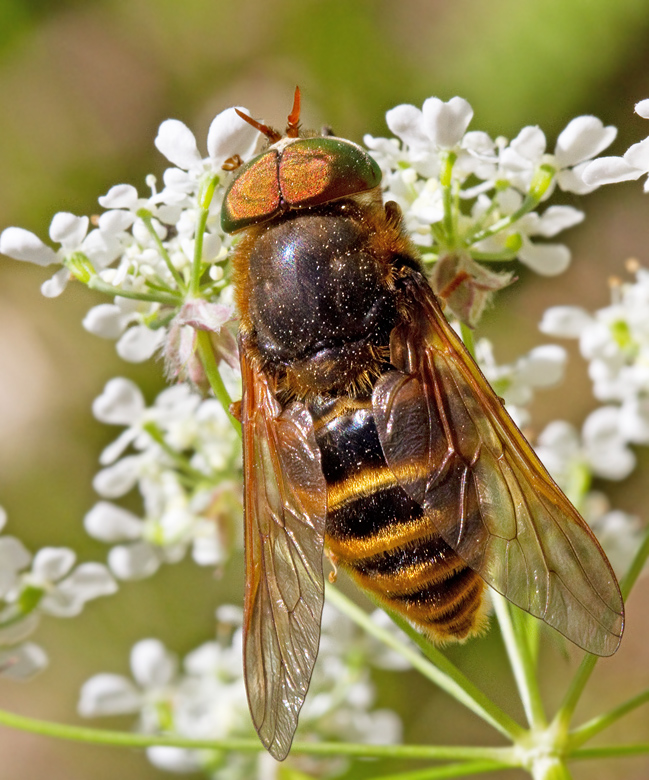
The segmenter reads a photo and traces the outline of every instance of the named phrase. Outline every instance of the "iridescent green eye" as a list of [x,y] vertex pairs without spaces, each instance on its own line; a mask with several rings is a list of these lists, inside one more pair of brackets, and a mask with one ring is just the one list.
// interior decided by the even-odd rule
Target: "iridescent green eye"
[[316,206],[372,189],[381,183],[381,171],[376,162],[359,146],[343,139],[322,137],[295,140],[280,151],[274,148],[253,159],[238,171],[224,198],[221,219],[223,231],[230,233],[272,218],[284,210]]

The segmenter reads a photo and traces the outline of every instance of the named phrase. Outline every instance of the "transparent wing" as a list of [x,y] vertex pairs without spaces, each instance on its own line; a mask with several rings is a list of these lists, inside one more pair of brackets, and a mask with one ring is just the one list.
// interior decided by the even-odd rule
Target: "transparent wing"
[[618,584],[601,547],[583,519],[553,481],[446,320],[433,293],[421,274],[414,273],[407,281],[407,297],[410,307],[409,321],[396,327],[391,335],[391,362],[400,370],[383,375],[375,387],[373,401],[375,420],[387,463],[409,495],[421,505],[442,537],[487,583],[513,603],[548,623],[582,648],[597,655],[611,655],[618,647],[623,630],[624,610]]
[[244,609],[244,672],[251,715],[261,741],[276,759],[282,760],[289,751],[297,725],[298,716],[306,695],[318,650],[324,594],[323,569],[323,547],[326,507],[326,487],[310,414],[302,404],[295,403],[282,410],[265,378],[252,367],[241,350],[244,391],[241,408],[244,446],[246,591]]

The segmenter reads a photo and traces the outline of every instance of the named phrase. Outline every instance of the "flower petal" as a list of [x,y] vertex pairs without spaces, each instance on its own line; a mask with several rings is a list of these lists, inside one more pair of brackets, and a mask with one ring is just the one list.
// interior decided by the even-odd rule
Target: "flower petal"
[[190,325],[192,328],[210,332],[217,333],[221,330],[222,326],[232,318],[234,312],[233,307],[227,305],[216,303],[211,303],[203,299],[197,299],[186,302],[181,308],[177,317],[177,323],[181,325]]
[[166,648],[162,642],[156,639],[145,639],[136,643],[131,652],[130,663],[134,678],[142,688],[152,688],[164,686],[171,682],[176,673],[178,664],[177,658]]
[[138,194],[136,188],[131,185],[125,184],[119,184],[112,187],[107,194],[98,198],[98,201],[101,206],[108,209],[132,209],[136,207],[138,200]]
[[92,717],[133,713],[138,712],[142,705],[142,696],[130,679],[120,675],[103,673],[94,676],[85,682],[81,689],[79,702],[77,708],[80,715],[84,717]]
[[643,171],[630,164],[627,160],[621,157],[603,157],[589,163],[585,169],[582,175],[583,180],[588,184],[597,186],[631,180],[636,180],[642,175]]
[[195,137],[191,130],[181,121],[174,119],[169,119],[162,122],[154,142],[156,147],[168,160],[181,169],[187,170],[200,166],[203,161],[198,150]]
[[63,548],[45,547],[38,551],[35,556],[32,566],[32,572],[38,581],[45,583],[54,583],[66,575],[72,567],[76,559],[76,554],[71,549]]
[[649,99],[646,99],[639,102],[635,105],[635,112],[641,117],[649,119]]
[[548,243],[542,244],[534,244],[530,242],[526,242],[518,254],[520,260],[526,265],[536,272],[546,276],[553,276],[564,272],[570,264],[571,256],[569,249],[565,245]]
[[138,472],[137,465],[139,460],[137,456],[127,456],[111,466],[103,469],[96,474],[93,480],[93,486],[96,492],[101,496],[105,498],[114,498],[119,497],[125,494],[134,487],[138,479]]
[[571,306],[557,306],[548,308],[544,313],[542,320],[539,326],[539,330],[545,334],[555,336],[567,338],[578,338],[581,334],[593,321],[591,316],[585,309]]
[[118,377],[108,381],[102,393],[93,401],[92,410],[94,417],[103,423],[117,425],[132,425],[140,421],[144,413],[146,406],[142,393],[137,385],[131,380],[122,377]]
[[0,252],[14,259],[32,263],[42,266],[46,266],[60,262],[56,252],[50,247],[46,245],[33,233],[18,227],[8,227],[0,235]]
[[202,767],[199,755],[197,751],[184,748],[162,745],[156,745],[146,749],[147,758],[153,766],[162,770],[176,774],[183,774],[194,773],[200,771]]
[[65,289],[71,277],[71,275],[67,268],[63,268],[57,272],[48,280],[41,285],[41,292],[44,297],[51,298],[59,297]]
[[[237,154],[244,160],[253,153],[259,137],[259,131],[239,117],[234,108],[228,108],[217,115],[212,122],[208,131],[207,144],[208,153],[215,167],[219,167],[229,158]],[[237,107],[241,112],[250,115],[248,109],[241,107]]]
[[565,349],[557,345],[542,345],[534,348],[518,362],[517,366],[521,381],[534,387],[549,387],[561,381],[567,360],[567,354]]
[[123,312],[117,305],[106,303],[92,307],[85,316],[82,323],[83,327],[92,334],[102,338],[114,340],[118,339],[122,334],[128,325],[132,314]]
[[118,355],[127,362],[137,363],[142,362],[150,358],[162,344],[165,338],[166,332],[164,328],[156,330],[151,329],[144,325],[134,325],[126,330],[120,339],[117,343],[116,348]]
[[19,646],[0,652],[0,676],[16,680],[27,680],[47,667],[48,663],[48,656],[41,647],[31,642],[27,642]]
[[113,548],[109,553],[108,562],[111,570],[116,577],[123,580],[135,580],[145,578],[155,573],[160,565],[160,560],[151,545],[145,542],[137,542],[130,545],[121,545]]
[[581,116],[572,120],[561,133],[558,138],[555,153],[558,164],[563,168],[571,166],[594,157],[606,148],[614,141],[618,130],[613,126],[604,127],[602,121],[593,116]]
[[129,511],[111,502],[100,501],[87,513],[84,519],[84,527],[88,534],[94,538],[107,543],[112,543],[135,540],[140,538],[142,534],[143,523],[138,517]]
[[555,236],[560,232],[582,222],[585,216],[584,212],[570,206],[557,206],[549,206],[543,213],[538,221],[535,233],[547,238]]
[[527,126],[522,129],[516,138],[512,140],[510,147],[519,155],[530,161],[536,162],[544,153],[546,148],[546,139],[542,130],[536,126]]
[[624,155],[625,161],[634,167],[640,169],[644,172],[649,172],[649,138],[642,141],[631,146]]
[[77,601],[82,605],[86,602],[100,597],[114,594],[118,589],[117,584],[105,565],[95,562],[89,562],[81,564],[66,578],[59,584],[59,592]]
[[55,214],[52,220],[49,231],[50,238],[55,242],[61,244],[65,251],[72,251],[79,247],[87,233],[89,222],[89,218],[85,216],[80,217],[67,212],[60,212]]
[[459,144],[473,116],[473,109],[465,99],[458,97],[454,97],[446,103],[437,98],[430,98],[425,101],[422,108],[424,127],[429,138],[438,146],[442,148],[451,148]]
[[397,136],[406,144],[411,147],[428,147],[430,143],[423,126],[423,115],[421,110],[413,105],[407,104],[402,104],[386,112],[386,122],[388,127],[393,134]]

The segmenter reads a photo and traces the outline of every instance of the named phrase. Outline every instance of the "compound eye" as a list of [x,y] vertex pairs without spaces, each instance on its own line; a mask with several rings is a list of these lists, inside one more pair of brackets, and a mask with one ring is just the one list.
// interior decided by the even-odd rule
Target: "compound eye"
[[281,199],[278,178],[278,156],[276,150],[270,150],[253,159],[238,171],[224,197],[221,218],[221,225],[224,232],[231,233],[269,218],[279,211]]
[[377,163],[360,147],[352,143],[341,139],[326,137],[302,139],[286,147],[282,153],[279,175],[279,182],[283,199],[290,206],[298,208],[323,204],[347,196],[372,189],[380,184],[381,172]]

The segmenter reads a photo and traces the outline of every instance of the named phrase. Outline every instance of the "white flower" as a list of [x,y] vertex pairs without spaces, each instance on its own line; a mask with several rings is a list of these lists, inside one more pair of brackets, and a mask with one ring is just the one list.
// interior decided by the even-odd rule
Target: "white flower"
[[585,194],[595,189],[599,185],[591,181],[587,182],[584,178],[584,173],[591,160],[613,142],[617,134],[617,129],[612,126],[605,127],[599,118],[591,116],[581,116],[571,120],[558,137],[554,155],[554,160],[558,169],[556,179],[559,186],[562,190],[579,194]]
[[47,667],[48,663],[48,656],[41,647],[31,642],[27,642],[7,649],[0,649],[0,677],[23,681],[29,679]]
[[[205,171],[222,174],[221,167],[226,160],[238,154],[244,161],[253,153],[259,137],[259,132],[239,117],[234,108],[229,108],[216,116],[212,122],[208,132],[207,147],[209,156],[205,159],[200,155],[194,135],[191,130],[178,120],[173,119],[165,120],[160,126],[155,142],[156,147],[171,162],[180,169],[188,172],[197,178]],[[173,184],[184,183],[184,177],[179,176]],[[248,110],[240,106],[239,110],[249,115]],[[169,188],[171,182],[165,179]]]
[[25,547],[21,541],[16,538],[9,536],[0,536],[0,598],[5,598],[8,593],[15,587],[18,581],[18,573],[29,565],[32,558],[31,554]]
[[626,424],[627,431],[636,430],[635,436],[628,434],[631,441],[648,441],[645,436],[646,424],[639,424],[646,417],[644,398],[649,398],[649,272],[641,268],[636,271],[636,282],[613,287],[613,304],[598,310],[593,315],[578,307],[553,307],[546,312],[540,327],[543,332],[553,335],[579,339],[580,350],[585,359],[589,361],[589,374],[593,382],[593,392],[598,400],[623,402],[625,419],[636,421]]
[[[0,236],[0,251],[15,259],[30,262],[42,266],[61,264],[78,252],[86,255],[96,269],[100,269],[110,264],[119,256],[120,244],[96,229],[88,233],[89,221],[88,217],[79,217],[66,212],[58,212],[54,217],[50,226],[50,238],[56,243],[60,243],[60,249],[56,252],[46,245],[34,234],[20,228],[6,228]],[[63,292],[71,275],[67,268],[63,268],[41,286],[41,292],[47,297],[55,297]]]
[[[649,173],[649,137],[640,142],[633,144],[622,157],[611,156],[598,159],[588,164],[583,173],[583,179],[590,185],[595,186],[637,179],[643,175]],[[642,118],[649,118],[649,100],[644,100],[636,104],[635,110]],[[644,191],[649,193],[649,177],[644,183]]]
[[72,617],[80,614],[86,601],[117,592],[117,585],[104,565],[97,563],[82,563],[72,571],[76,557],[73,551],[66,548],[48,548],[40,549],[34,558],[31,571],[24,576],[24,583],[43,592],[43,596],[38,606],[40,611],[59,617]]
[[433,97],[426,100],[423,105],[422,112],[423,126],[426,134],[435,146],[442,149],[451,149],[460,143],[473,115],[473,110],[468,102],[464,98],[454,97],[446,103],[437,98]]
[[114,674],[99,674],[89,679],[81,689],[78,711],[84,717],[93,717],[140,712],[144,725],[156,727],[158,721],[156,707],[168,701],[173,695],[173,683],[177,670],[177,660],[158,639],[145,639],[135,644],[131,653],[131,667],[135,683],[123,676]]

